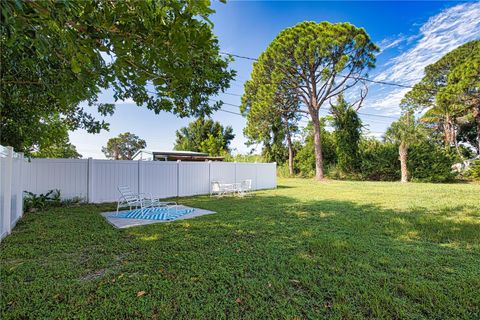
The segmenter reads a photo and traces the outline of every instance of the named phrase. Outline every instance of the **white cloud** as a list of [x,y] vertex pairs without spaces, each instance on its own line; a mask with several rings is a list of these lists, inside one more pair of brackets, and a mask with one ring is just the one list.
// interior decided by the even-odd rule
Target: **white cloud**
[[397,47],[403,42],[409,39],[405,36],[401,34],[400,34],[392,38],[383,39],[379,44],[380,50],[381,51],[377,54],[379,55],[385,51],[385,50]]
[[116,102],[114,103],[116,104],[120,104],[118,105],[125,104],[136,104],[134,100],[132,98],[128,98],[124,100],[119,100]]
[[[463,3],[447,9],[432,17],[420,28],[418,35],[413,35],[408,37],[400,36],[397,41],[385,40],[383,49],[389,48],[395,46],[404,41],[410,42],[414,42],[413,46],[406,51],[390,60],[381,67],[382,71],[376,75],[373,79],[379,81],[385,81],[411,85],[417,82],[423,76],[424,68],[428,65],[434,63],[444,55],[459,46],[469,41],[480,38],[480,3]],[[378,109],[382,109],[393,114],[398,113],[398,108],[400,101],[407,90],[403,88],[394,88],[384,92],[382,96],[376,95],[374,100],[369,106]],[[378,84],[374,87],[380,87]]]

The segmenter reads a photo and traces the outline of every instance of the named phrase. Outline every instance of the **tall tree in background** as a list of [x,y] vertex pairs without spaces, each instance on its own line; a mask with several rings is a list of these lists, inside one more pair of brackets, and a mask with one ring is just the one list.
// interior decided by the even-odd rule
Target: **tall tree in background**
[[131,160],[137,151],[146,147],[146,143],[145,140],[141,139],[136,135],[128,132],[117,135],[119,136],[112,138],[108,140],[106,147],[102,147],[102,151],[106,157],[115,160]]
[[361,137],[361,133],[362,123],[358,115],[357,110],[347,103],[342,94],[338,96],[336,103],[331,105],[331,111],[333,115],[333,126],[335,129],[334,134],[336,145],[337,163],[339,167],[343,172],[348,173],[358,172],[360,166],[359,145]]
[[174,149],[177,150],[183,150],[190,151],[205,152],[212,156],[219,156],[230,152],[229,146],[234,137],[232,126],[223,127],[219,122],[214,121],[211,119],[198,118],[187,126],[176,131],[176,139]]
[[[375,57],[378,48],[372,41],[364,29],[358,28],[348,23],[340,23],[332,24],[328,22],[302,22],[290,28],[283,30],[260,56],[254,65],[252,73],[252,81],[263,90],[263,86],[272,86],[284,85],[295,90],[305,108],[297,110],[309,115],[313,125],[316,166],[316,179],[320,180],[324,178],[319,111],[322,105],[339,94],[355,86],[366,76],[369,69],[374,67]],[[360,104],[366,93],[361,90],[358,103]]]
[[[461,52],[466,51],[465,58],[459,63],[454,66],[448,76],[446,85],[439,90],[437,99],[440,104],[447,104],[464,106],[466,111],[472,116],[476,123],[477,141],[476,147],[478,156],[480,153],[480,40],[476,40],[461,46]],[[453,52],[459,51],[455,49]]]
[[209,105],[208,97],[226,89],[235,72],[228,70],[228,60],[219,55],[218,41],[212,32],[212,24],[207,18],[212,12],[209,1],[165,0],[139,1],[130,0],[120,1],[71,1],[46,0],[42,1],[2,1],[0,35],[1,81],[0,90],[1,144],[13,146],[16,150],[30,153],[42,145],[61,143],[67,137],[56,132],[56,128],[62,127],[62,132],[83,128],[92,134],[108,128],[108,123],[96,119],[86,111],[90,108],[96,108],[101,115],[110,115],[114,110],[114,105],[98,103],[98,95],[104,89],[113,88],[115,100],[132,99],[138,105],[143,105],[157,113],[161,111],[173,112],[181,117],[206,115],[219,108],[220,104]]
[[414,113],[410,110],[403,112],[402,116],[397,121],[393,122],[386,132],[385,137],[386,140],[393,143],[398,144],[399,157],[401,168],[401,182],[408,182],[409,177],[407,164],[408,158],[408,148],[422,139],[425,135],[424,127],[415,118]]
[[277,85],[263,86],[257,86],[255,82],[268,82],[268,79],[264,79],[265,75],[269,78],[270,74],[264,73],[258,76],[252,76],[252,79],[246,82],[245,87],[245,93],[242,97],[241,111],[247,118],[247,125],[244,130],[245,136],[249,138],[250,142],[264,143],[263,153],[269,161],[283,162],[284,146],[286,142],[288,155],[288,165],[290,175],[294,175],[294,158],[293,141],[292,137],[298,130],[298,122],[300,119],[298,112],[300,104],[296,91],[283,83]]
[[423,110],[428,109],[423,118],[424,122],[436,124],[437,128],[443,131],[443,138],[447,147],[455,145],[456,139],[456,133],[458,125],[457,119],[470,113],[476,120],[478,127],[477,132],[478,142],[480,146],[480,40],[475,40],[461,46],[448,53],[439,60],[425,68],[425,74],[421,81],[409,92],[405,96],[403,103],[417,110]]

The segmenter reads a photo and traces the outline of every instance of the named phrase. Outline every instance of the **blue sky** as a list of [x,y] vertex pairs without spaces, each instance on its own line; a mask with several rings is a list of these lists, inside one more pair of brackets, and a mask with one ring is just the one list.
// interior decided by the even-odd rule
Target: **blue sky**
[[[353,2],[339,1],[335,2],[239,1],[231,1],[226,4],[215,2],[212,7],[217,11],[210,17],[214,24],[214,32],[218,37],[222,51],[255,58],[262,52],[281,30],[306,20],[310,21],[349,22],[365,29],[382,50],[377,57],[377,67],[369,73],[372,79],[411,85],[422,77],[424,67],[463,43],[480,38],[480,2],[454,2],[414,1],[395,2],[391,1]],[[71,141],[84,157],[105,158],[100,149],[109,138],[127,131],[134,133],[146,140],[148,149],[167,150],[172,149],[175,139],[175,131],[193,119],[181,119],[165,112],[158,115],[143,107],[139,107],[129,101],[117,101],[117,112],[106,120],[110,122],[110,130],[93,136],[80,129],[70,134]],[[408,89],[370,83],[368,96],[361,110],[363,120],[370,135],[379,137],[399,113],[398,103]],[[219,111],[211,117],[225,125],[232,125],[236,136],[232,144],[234,152],[247,152],[252,147],[246,147],[242,131],[245,125],[245,119],[240,116]],[[230,66],[237,71],[237,78],[226,92],[238,95],[243,94],[243,83],[249,79],[253,61],[237,59]],[[218,97],[225,102],[238,105],[241,97],[225,94]],[[101,102],[114,102],[111,91],[108,90],[101,95]],[[225,105],[223,110],[238,111],[237,107]],[[349,94],[354,96],[356,91]]]

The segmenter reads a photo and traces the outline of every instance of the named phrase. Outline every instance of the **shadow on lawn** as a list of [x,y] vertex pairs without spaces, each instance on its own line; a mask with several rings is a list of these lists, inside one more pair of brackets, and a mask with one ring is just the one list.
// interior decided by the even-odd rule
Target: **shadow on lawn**
[[[318,236],[327,233],[352,237],[377,238],[389,238],[397,241],[416,242],[425,242],[443,246],[447,245],[456,248],[473,246],[480,247],[480,223],[478,219],[478,207],[465,205],[446,208],[434,211],[424,208],[402,211],[397,211],[370,204],[366,205],[348,201],[328,200],[320,200],[303,202],[291,197],[283,196],[266,196],[262,195],[242,198],[227,197],[218,199],[212,199],[207,197],[193,198],[186,200],[187,204],[215,211],[217,214],[197,220],[188,220],[177,222],[179,228],[185,227],[199,229],[213,229],[218,233],[222,230],[229,232],[236,230],[274,237],[290,238],[292,240]],[[140,229],[132,229],[134,234],[155,233],[157,226],[153,225]]]
[[[318,200],[302,201],[293,197],[259,192],[253,196],[241,198],[229,197],[220,198],[200,197],[179,199],[182,204],[212,210],[218,213],[193,219],[144,226],[121,230],[114,229],[97,213],[110,209],[111,205],[95,205],[53,209],[48,212],[29,215],[17,227],[13,235],[2,242],[2,274],[7,283],[9,297],[4,298],[2,309],[12,314],[45,316],[54,309],[60,319],[79,311],[86,317],[94,312],[120,315],[145,305],[145,317],[151,317],[153,308],[162,303],[166,318],[173,318],[183,311],[183,318],[220,318],[228,313],[231,318],[359,318],[437,318],[471,318],[478,313],[478,292],[480,272],[476,267],[480,257],[480,226],[476,206],[455,206],[435,211],[424,208],[396,211],[375,205],[336,200]],[[59,305],[57,291],[71,297],[75,303]],[[35,297],[36,305],[31,304],[24,296]],[[44,295],[44,286],[53,294]],[[142,298],[136,294],[143,291],[147,292]]]

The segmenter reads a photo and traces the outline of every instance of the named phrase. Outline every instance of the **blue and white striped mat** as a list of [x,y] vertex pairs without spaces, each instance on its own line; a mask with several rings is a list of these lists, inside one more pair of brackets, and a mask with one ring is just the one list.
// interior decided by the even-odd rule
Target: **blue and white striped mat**
[[186,214],[193,212],[196,209],[190,208],[165,208],[159,207],[157,208],[146,208],[142,210],[140,209],[136,209],[127,211],[123,211],[118,214],[114,214],[107,216],[110,218],[120,218],[133,219],[156,220],[167,221],[174,220]]

